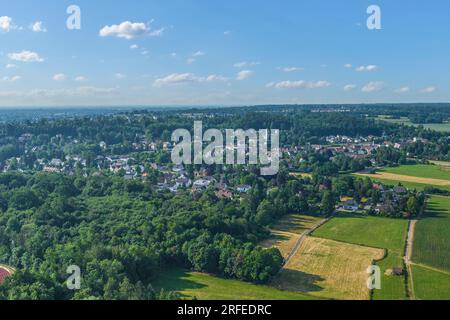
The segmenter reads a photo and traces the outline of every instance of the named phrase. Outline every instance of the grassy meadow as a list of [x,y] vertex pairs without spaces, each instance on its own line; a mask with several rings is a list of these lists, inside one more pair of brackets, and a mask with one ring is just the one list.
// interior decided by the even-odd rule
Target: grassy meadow
[[443,180],[450,180],[450,170],[443,166],[435,165],[401,165],[403,166],[388,168],[382,171],[385,172],[402,175],[409,176],[434,179]]
[[155,289],[159,290],[163,288],[167,291],[174,291],[179,293],[183,299],[192,300],[190,299],[207,300],[315,300],[316,298],[304,294],[279,290],[271,287],[256,285],[236,280],[224,279],[206,274],[194,272],[190,272],[179,269],[172,269],[163,274],[152,284]]
[[415,263],[427,265],[435,268],[450,272],[450,197],[432,196],[429,200],[427,210],[423,218],[416,224],[413,249],[413,255],[412,259]]
[[395,267],[403,267],[403,256],[406,243],[408,220],[365,216],[350,214],[341,214],[317,230],[313,235],[317,237],[377,248],[387,249],[387,256],[382,260],[377,263],[380,267],[383,273],[382,280],[382,290],[374,290],[374,299],[387,300],[399,300],[406,299],[406,294],[404,277],[385,275],[386,271]]
[[415,294],[415,298],[421,300],[450,300],[450,275],[426,268],[421,266],[413,265],[412,268]]

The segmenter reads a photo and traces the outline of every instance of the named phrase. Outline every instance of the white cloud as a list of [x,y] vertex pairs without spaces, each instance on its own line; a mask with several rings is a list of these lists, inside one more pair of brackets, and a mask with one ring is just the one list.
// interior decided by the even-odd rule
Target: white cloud
[[10,77],[6,76],[2,78],[2,81],[11,82],[15,82],[21,79],[23,77],[19,76],[14,76]]
[[12,18],[7,16],[1,16],[0,19],[0,31],[8,32],[12,29],[14,28],[12,22]]
[[114,76],[115,78],[119,80],[124,79],[127,77],[127,76],[121,73],[116,73]]
[[352,68],[353,67],[352,64],[345,64],[344,67],[347,68]]
[[421,93],[432,93],[436,91],[437,89],[436,87],[432,86],[425,88],[421,90]]
[[62,73],[58,73],[60,74],[56,74],[53,76],[53,80],[56,81],[64,81],[66,79],[66,75]]
[[357,85],[351,84],[346,85],[344,87],[344,91],[351,91],[357,88]]
[[405,93],[410,91],[410,88],[407,86],[403,86],[405,87],[401,87],[395,90],[396,93]]
[[253,71],[249,70],[243,70],[237,73],[236,80],[241,81],[245,80],[251,77],[254,73]]
[[369,72],[376,71],[378,68],[378,66],[374,65],[369,65],[365,66],[361,66],[356,68],[355,70],[358,72]]
[[278,89],[290,89],[297,88],[310,89],[325,88],[331,86],[331,83],[327,81],[323,81],[323,80],[315,82],[300,80],[296,81],[292,81],[288,80],[289,81],[283,81],[276,83],[270,83],[266,86],[268,87],[272,87]]
[[30,26],[30,29],[34,32],[47,32],[47,29],[43,26],[43,22],[42,21],[38,21],[34,23]]
[[140,47],[136,44],[132,44],[134,45],[130,45],[130,49],[137,49]]
[[245,61],[243,62],[235,63],[234,66],[236,68],[242,69],[243,68],[247,68],[255,66],[260,65],[260,62],[249,62]]
[[384,87],[384,82],[380,81],[372,81],[374,82],[370,82],[367,84],[362,88],[362,92],[366,92],[367,93],[381,91]]
[[117,25],[106,26],[101,29],[99,33],[100,37],[108,37],[112,36],[113,37],[124,38],[128,40],[132,39],[137,37],[144,36],[158,37],[163,35],[164,28],[159,29],[155,30],[152,30],[151,26],[141,22],[135,23],[129,21],[125,21]]
[[83,82],[87,80],[84,76],[76,76],[74,80],[78,82]]
[[304,68],[298,67],[286,67],[281,69],[282,71],[288,73],[295,72],[304,71]]
[[15,53],[12,53],[8,54],[8,58],[11,60],[23,62],[42,62],[45,60],[41,58],[38,53],[25,50],[23,50],[23,51]]
[[7,69],[12,69],[18,67],[16,65],[12,64],[8,64],[4,67]]
[[187,59],[187,63],[189,64],[193,64],[192,63],[196,62],[197,58],[204,56],[205,56],[205,53],[201,51],[198,51],[194,53]]
[[198,57],[206,55],[205,54],[205,53],[201,51],[199,51],[195,52],[192,56],[193,57]]
[[228,80],[227,78],[219,75],[210,75],[205,77],[199,76],[194,75],[196,74],[190,73],[175,73],[162,78],[155,79],[154,86],[159,87],[167,85],[183,84],[190,83],[198,83],[207,82],[220,81],[224,81]]

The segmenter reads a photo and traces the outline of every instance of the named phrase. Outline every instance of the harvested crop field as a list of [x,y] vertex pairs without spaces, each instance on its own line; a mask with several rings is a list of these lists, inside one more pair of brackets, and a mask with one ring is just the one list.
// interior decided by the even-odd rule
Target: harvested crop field
[[298,215],[289,215],[284,218],[276,225],[271,228],[272,237],[259,244],[263,247],[268,248],[274,247],[279,249],[285,259],[290,255],[303,233],[309,230],[319,223],[322,219],[317,217]]
[[279,289],[305,293],[323,298],[367,300],[370,296],[367,286],[367,268],[371,265],[373,261],[383,258],[385,251],[381,249],[367,247],[329,240],[312,237],[306,237],[297,253],[289,262],[280,274],[273,280],[273,285]]
[[422,184],[436,186],[450,186],[450,181],[448,180],[419,177],[404,175],[397,174],[385,172],[381,172],[374,174],[357,174],[357,176],[361,176],[376,179],[381,179],[402,182],[409,182]]

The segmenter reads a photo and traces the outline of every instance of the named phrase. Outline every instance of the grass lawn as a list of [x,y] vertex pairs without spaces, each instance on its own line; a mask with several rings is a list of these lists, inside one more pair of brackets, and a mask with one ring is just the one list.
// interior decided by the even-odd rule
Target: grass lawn
[[271,227],[272,237],[260,243],[261,247],[268,248],[274,247],[279,249],[285,259],[289,256],[299,240],[301,236],[305,231],[309,230],[319,223],[324,218],[310,216],[298,215],[288,215],[282,219],[275,225]]
[[427,211],[422,219],[417,223],[415,231],[413,250],[413,262],[430,266],[439,269],[450,272],[450,197],[433,196],[429,199]]
[[381,259],[384,255],[384,250],[325,239],[310,237],[306,237],[299,250],[289,262],[280,274],[273,280],[272,284],[278,288],[291,291],[297,291],[324,298],[330,298],[344,300],[366,300],[370,299],[370,293],[367,287],[367,268],[371,265],[374,260]]
[[443,180],[450,180],[450,170],[447,170],[445,167],[436,165],[402,165],[402,166],[384,169],[383,172],[385,172],[402,175],[409,176],[427,178]]
[[299,293],[283,291],[270,287],[256,285],[240,281],[224,279],[202,273],[190,272],[179,269],[172,269],[161,275],[158,280],[153,283],[153,287],[157,290],[163,288],[167,291],[175,291],[181,294],[183,299],[216,300],[317,300],[317,298]]
[[425,300],[450,300],[450,276],[447,274],[431,270],[417,265],[412,266],[413,273],[415,296],[416,294],[416,299]]
[[374,299],[389,300],[397,300],[406,299],[406,292],[405,288],[404,277],[389,276],[384,273],[394,267],[403,267],[403,256],[406,243],[408,221],[401,219],[394,219],[378,217],[363,216],[352,214],[341,214],[317,230],[313,235],[319,237],[377,248],[382,248],[387,249],[388,253],[387,257],[378,263],[383,274],[382,279],[382,289],[374,291]]

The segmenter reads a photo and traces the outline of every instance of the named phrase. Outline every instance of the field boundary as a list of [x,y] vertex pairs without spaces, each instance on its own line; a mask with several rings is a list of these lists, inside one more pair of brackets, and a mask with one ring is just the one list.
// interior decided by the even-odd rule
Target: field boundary
[[381,179],[402,182],[408,182],[421,184],[428,185],[434,185],[440,187],[450,186],[450,181],[441,179],[427,178],[411,176],[382,172],[373,174],[361,173],[355,173],[356,176],[373,178],[374,179],[378,178]]
[[313,226],[313,227],[306,231],[301,235],[294,248],[285,261],[283,267],[284,268],[296,254],[300,248],[305,238],[312,235],[312,233],[325,224],[333,218],[333,216],[331,216],[324,219],[317,224]]

